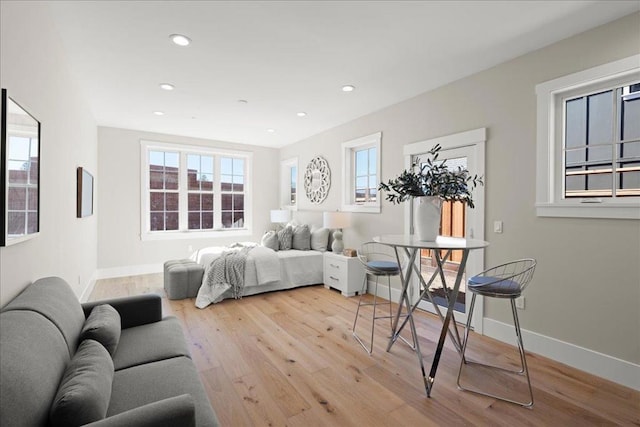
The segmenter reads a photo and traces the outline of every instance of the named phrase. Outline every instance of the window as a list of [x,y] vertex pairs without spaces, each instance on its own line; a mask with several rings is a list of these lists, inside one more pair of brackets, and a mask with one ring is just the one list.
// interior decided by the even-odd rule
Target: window
[[640,66],[640,56],[635,56],[541,84],[536,87],[538,103],[537,184],[537,215],[542,216],[584,217],[601,218],[640,218]]
[[367,148],[354,150],[355,164],[355,200],[356,204],[363,204],[372,202],[376,203],[377,195],[377,147],[369,147]]
[[290,181],[289,190],[289,200],[291,205],[296,205],[297,203],[297,166],[292,166],[294,167],[289,168]]
[[32,234],[38,232],[38,135],[31,136],[27,134],[20,136],[13,133],[9,138],[7,163],[8,167],[7,202],[8,225],[7,234],[10,238]]
[[297,210],[297,199],[298,177],[298,157],[281,161],[280,194],[280,206],[286,209]]
[[210,230],[214,228],[214,224],[213,213],[214,213],[213,168],[214,157],[209,155],[193,154],[187,154],[188,196],[188,230]]
[[371,135],[347,142],[342,144],[343,158],[343,193],[342,211],[380,213],[380,199],[377,188],[379,183],[380,171],[381,133]]
[[564,198],[603,197],[614,198],[640,196],[640,83],[636,83],[587,95],[569,98],[564,101],[564,137],[563,152],[565,177]]
[[205,147],[188,146],[142,141],[142,184],[143,204],[142,233],[143,239],[152,239],[206,237],[212,237],[212,233],[235,233],[239,235],[250,234],[248,215],[248,181],[251,157],[250,153],[216,150]]
[[240,228],[244,227],[244,207],[245,161],[241,158],[221,157],[221,208],[222,226],[225,228]]

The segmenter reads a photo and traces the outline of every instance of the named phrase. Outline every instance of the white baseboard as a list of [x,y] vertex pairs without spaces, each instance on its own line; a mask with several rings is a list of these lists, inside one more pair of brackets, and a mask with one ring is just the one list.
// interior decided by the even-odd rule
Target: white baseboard
[[[595,351],[533,332],[521,329],[525,350],[548,358],[572,367],[640,391],[640,365],[626,361]],[[516,344],[513,325],[486,318],[484,318],[484,335],[515,346]]]
[[[521,329],[525,350],[545,357],[636,390],[640,391],[640,365],[629,362],[621,359],[537,333]],[[515,334],[513,325],[487,318],[483,318],[483,334],[516,347]],[[387,284],[379,283],[377,295],[383,298],[388,298]],[[397,302],[400,297],[400,290],[392,287],[392,298]],[[373,294],[375,283],[368,281],[368,293]]]
[[109,278],[130,276],[148,274],[159,273],[163,272],[163,264],[147,264],[145,265],[138,265],[100,269],[95,272],[96,280]]
[[[387,283],[380,283],[379,281],[378,285],[377,296],[385,299],[389,299],[388,288]],[[392,301],[396,302],[400,300],[401,290],[391,286],[391,295]],[[375,281],[368,280],[367,285],[367,293],[372,294],[374,293],[375,285]],[[386,282],[386,279],[383,280]]]
[[89,297],[93,291],[94,288],[96,283],[97,277],[97,271],[92,274],[92,275],[80,298],[80,302],[83,303],[87,302]]

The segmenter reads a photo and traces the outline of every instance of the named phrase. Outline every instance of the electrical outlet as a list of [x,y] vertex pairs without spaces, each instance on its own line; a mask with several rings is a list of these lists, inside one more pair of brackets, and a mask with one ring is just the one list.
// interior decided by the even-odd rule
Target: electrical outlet
[[503,225],[502,221],[494,221],[494,233],[502,233],[503,231]]
[[521,296],[521,297],[516,298],[515,305],[516,303],[516,308],[524,310],[525,308],[525,298]]

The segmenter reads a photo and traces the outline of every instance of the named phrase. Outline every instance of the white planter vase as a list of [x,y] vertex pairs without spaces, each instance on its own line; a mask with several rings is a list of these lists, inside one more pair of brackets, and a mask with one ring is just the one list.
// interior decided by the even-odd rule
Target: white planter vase
[[417,238],[422,241],[435,241],[440,229],[441,217],[442,199],[438,197],[427,196],[413,198],[414,207],[413,211],[414,233]]

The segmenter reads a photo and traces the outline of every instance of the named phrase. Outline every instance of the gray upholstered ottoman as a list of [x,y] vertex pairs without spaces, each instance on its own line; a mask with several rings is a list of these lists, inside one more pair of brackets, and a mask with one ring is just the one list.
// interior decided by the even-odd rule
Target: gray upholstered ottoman
[[196,297],[201,284],[204,271],[204,267],[194,261],[186,259],[180,260],[172,260],[164,263],[164,286],[168,299],[179,299],[192,298]]

